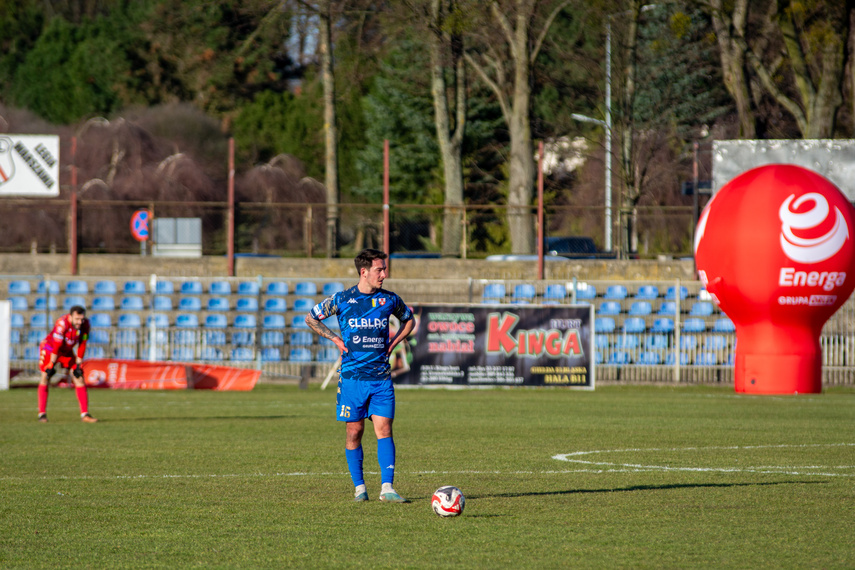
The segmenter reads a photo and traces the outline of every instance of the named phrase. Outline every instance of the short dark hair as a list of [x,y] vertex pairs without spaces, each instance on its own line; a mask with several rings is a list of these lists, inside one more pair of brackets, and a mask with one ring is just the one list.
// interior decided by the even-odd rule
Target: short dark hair
[[77,305],[75,305],[70,308],[69,314],[80,314],[85,316],[86,312],[86,310],[83,306]]
[[365,268],[368,269],[372,267],[374,260],[379,259],[384,260],[388,257],[386,253],[377,249],[367,248],[363,250],[355,257],[354,262],[358,273],[361,274],[361,269]]

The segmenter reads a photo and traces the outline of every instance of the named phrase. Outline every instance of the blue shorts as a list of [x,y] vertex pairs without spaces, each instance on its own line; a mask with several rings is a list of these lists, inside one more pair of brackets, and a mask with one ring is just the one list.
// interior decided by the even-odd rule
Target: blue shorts
[[349,422],[354,422],[376,415],[392,419],[395,411],[395,393],[391,379],[379,381],[347,380],[340,379],[338,385],[336,413],[338,421]]

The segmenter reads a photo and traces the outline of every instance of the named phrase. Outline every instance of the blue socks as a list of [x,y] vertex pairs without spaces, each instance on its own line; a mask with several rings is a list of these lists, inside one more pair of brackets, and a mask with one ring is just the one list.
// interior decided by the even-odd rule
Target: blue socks
[[387,483],[392,484],[394,479],[395,459],[396,455],[394,442],[392,437],[377,439],[377,452],[381,475],[381,483]]
[[363,448],[361,446],[353,450],[345,449],[347,463],[352,479],[354,486],[364,485],[363,470]]

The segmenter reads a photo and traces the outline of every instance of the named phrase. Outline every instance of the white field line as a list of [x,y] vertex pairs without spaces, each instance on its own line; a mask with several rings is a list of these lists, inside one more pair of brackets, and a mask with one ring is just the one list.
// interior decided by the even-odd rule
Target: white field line
[[627,453],[636,455],[641,453],[656,452],[676,453],[702,451],[736,451],[760,449],[801,449],[843,447],[855,447],[855,443],[835,443],[831,444],[787,444],[765,445],[687,447],[681,448],[633,448],[625,449],[580,451],[552,456],[556,460],[585,465],[592,469],[599,468],[605,471],[626,470],[638,472],[653,471],[738,473],[781,474],[798,476],[855,477],[855,473],[843,473],[834,471],[855,469],[855,466],[823,466],[819,465],[799,466],[714,467],[710,466],[680,467],[668,465],[651,465],[631,463],[584,460],[576,457],[596,455]]

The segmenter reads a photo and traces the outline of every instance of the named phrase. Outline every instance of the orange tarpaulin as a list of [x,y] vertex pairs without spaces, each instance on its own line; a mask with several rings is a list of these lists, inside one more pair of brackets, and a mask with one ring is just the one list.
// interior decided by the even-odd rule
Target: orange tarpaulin
[[145,389],[152,390],[189,389],[230,390],[251,391],[262,373],[258,370],[244,369],[221,366],[184,363],[131,360],[101,359],[91,359],[84,362],[85,381],[88,386],[118,389]]

